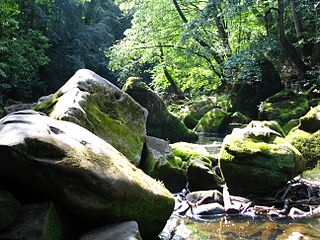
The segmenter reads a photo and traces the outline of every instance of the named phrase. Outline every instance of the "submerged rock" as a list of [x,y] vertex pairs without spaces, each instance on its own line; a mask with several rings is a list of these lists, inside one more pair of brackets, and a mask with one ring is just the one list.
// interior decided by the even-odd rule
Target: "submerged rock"
[[81,218],[94,222],[101,223],[134,220],[138,222],[144,235],[156,235],[164,226],[174,207],[174,200],[170,192],[158,182],[145,174],[134,165],[111,145],[82,127],[70,122],[56,120],[33,111],[20,111],[7,116],[0,121],[0,174],[21,184],[21,189],[24,185],[29,185],[48,194],[54,200]]
[[128,221],[130,222],[125,222],[111,225],[100,228],[92,231],[82,236],[79,240],[142,240],[142,239],[139,232],[138,225],[135,221]]
[[77,71],[71,79],[54,94],[43,100],[35,107],[36,110],[44,112],[55,119],[73,122],[87,129],[109,143],[122,153],[133,163],[137,166],[139,166],[146,133],[146,127],[147,111],[143,108],[128,95],[124,93],[110,82],[91,71],[86,69],[82,69]]
[[234,129],[232,133],[225,138],[219,154],[219,164],[222,174],[231,193],[240,195],[253,194],[263,194],[273,192],[278,188],[286,184],[286,182],[303,171],[306,166],[305,161],[299,151],[287,141],[277,132],[267,127],[260,125],[250,125],[243,129]]
[[13,223],[17,216],[19,208],[20,208],[20,203],[8,192],[4,191],[0,191],[0,231],[11,225]]
[[264,101],[260,107],[259,115],[259,119],[264,120],[274,120],[279,121],[280,125],[284,125],[292,119],[298,118],[302,116],[308,112],[309,108],[309,103],[306,95],[296,93],[291,90],[284,90],[272,96]]
[[123,88],[123,90],[144,107],[148,110],[147,129],[147,135],[153,136],[164,139],[168,139],[170,142],[187,141],[191,142],[197,140],[197,135],[192,131],[188,129],[185,125],[180,119],[169,112],[162,99],[144,83],[142,82],[140,78],[129,78]]
[[173,152],[168,142],[162,139],[154,137],[148,136],[147,135],[145,149],[142,160],[140,168],[146,173],[152,177],[159,180],[163,182],[166,187],[172,192],[178,192],[182,190],[185,186],[187,182],[185,172],[182,168],[182,160],[179,158],[174,156]]
[[311,109],[305,116],[301,117],[299,121],[299,125],[291,130],[287,135],[286,139],[294,145],[302,154],[307,161],[308,167],[313,167],[319,162],[320,156],[320,104],[316,107]]
[[200,132],[223,132],[227,129],[230,118],[228,114],[229,113],[227,113],[221,109],[217,108],[214,109],[206,113],[199,121],[194,129],[195,131]]

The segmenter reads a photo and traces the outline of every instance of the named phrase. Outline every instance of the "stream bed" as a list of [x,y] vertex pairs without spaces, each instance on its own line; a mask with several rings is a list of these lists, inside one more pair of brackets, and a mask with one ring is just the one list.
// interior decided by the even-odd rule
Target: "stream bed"
[[[270,218],[263,216],[240,216],[224,215],[220,216],[216,215],[211,218],[201,220],[187,217],[183,218],[177,214],[173,213],[166,226],[159,236],[160,240],[196,240],[219,239],[229,240],[244,239],[279,240],[311,240],[320,239],[320,218],[304,218],[294,219],[286,217],[286,218]],[[200,135],[199,142],[197,143],[204,145],[208,151],[214,155],[218,154],[221,147],[224,135]]]

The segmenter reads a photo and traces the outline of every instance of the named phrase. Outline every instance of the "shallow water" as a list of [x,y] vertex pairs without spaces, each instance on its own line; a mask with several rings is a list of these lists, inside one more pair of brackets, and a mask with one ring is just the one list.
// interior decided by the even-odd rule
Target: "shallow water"
[[[320,239],[320,218],[308,218],[296,220],[286,218],[286,219],[273,220],[265,218],[239,217],[226,217],[216,218],[209,221],[205,220],[200,221],[192,219],[182,218],[173,215],[169,220],[164,230],[160,235],[160,239],[165,240],[206,240],[210,239],[227,240],[250,239],[269,240],[311,240]],[[218,134],[212,134],[210,135],[200,134],[198,143],[204,145],[210,153],[217,156],[221,147],[224,135]]]
[[205,240],[214,239],[235,240],[239,239],[284,240],[304,240],[306,239],[311,240],[320,239],[320,219],[305,219],[298,221],[289,220],[273,221],[265,219],[253,219],[234,217],[233,218],[227,217],[222,218],[211,221],[198,221],[173,217],[168,222],[165,230],[161,233],[160,238],[163,240]]

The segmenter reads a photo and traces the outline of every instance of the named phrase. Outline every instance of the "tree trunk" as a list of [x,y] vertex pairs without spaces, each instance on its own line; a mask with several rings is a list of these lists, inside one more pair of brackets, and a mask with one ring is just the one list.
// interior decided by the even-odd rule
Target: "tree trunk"
[[302,25],[300,20],[296,9],[296,5],[294,1],[295,0],[291,0],[290,5],[294,23],[297,36],[299,39],[302,35],[302,31],[303,31]]
[[284,18],[284,5],[283,0],[278,0],[278,35],[280,43],[282,47],[292,60],[296,66],[300,74],[304,77],[308,68],[304,63],[299,55],[294,48],[289,42],[285,35]]
[[[176,84],[174,80],[170,74],[166,66],[163,66],[162,68],[165,76],[168,81],[169,82],[172,89],[174,93],[179,99],[183,99],[184,97],[183,93],[181,91]],[[164,61],[164,52],[162,47],[160,44],[160,57],[162,61],[163,63]]]

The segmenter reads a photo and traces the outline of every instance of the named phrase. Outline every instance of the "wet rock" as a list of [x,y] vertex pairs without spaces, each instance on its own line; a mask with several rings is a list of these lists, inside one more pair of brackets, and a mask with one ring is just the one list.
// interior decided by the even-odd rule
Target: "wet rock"
[[30,204],[22,206],[14,224],[10,228],[4,232],[0,234],[0,239],[26,239],[49,240],[66,240],[70,239],[68,228],[62,215],[51,201],[46,203],[38,204]]
[[191,205],[197,205],[201,204],[212,203],[216,202],[222,204],[223,204],[223,197],[222,193],[217,190],[209,190],[205,191],[197,191],[187,194],[186,199]]
[[162,99],[144,83],[143,83],[141,78],[129,78],[122,89],[140,104],[148,110],[147,129],[147,134],[149,135],[168,140],[171,142],[186,141],[192,142],[197,140],[197,135],[192,131],[188,129],[185,125],[180,119],[169,112]]
[[191,217],[192,216],[197,216],[202,215],[200,216],[210,215],[221,214],[225,213],[224,207],[221,204],[217,203],[207,203],[209,204],[204,204],[194,207],[187,212],[186,215]]
[[185,171],[181,168],[182,166],[182,160],[179,158],[174,156],[173,152],[168,142],[164,140],[155,137],[147,136],[146,140],[145,149],[140,167],[142,170],[150,176],[159,180],[163,182],[166,187],[172,192],[178,192],[182,190],[185,186],[187,182]]
[[276,131],[266,127],[258,126],[249,124],[245,129],[234,129],[232,133],[225,138],[219,154],[219,165],[223,176],[229,189],[231,194],[239,195],[254,194],[264,194],[273,192],[278,188],[286,184],[286,182],[303,171],[306,167],[306,163],[299,151],[287,141]]
[[128,221],[130,222],[125,222],[106,226],[92,231],[82,236],[79,240],[142,240],[141,236],[140,235],[137,222],[133,221]]
[[33,111],[22,111],[7,116],[0,121],[0,174],[19,182],[22,189],[24,184],[47,193],[51,198],[81,218],[89,219],[93,223],[106,223],[106,221],[123,221],[136,220],[145,235],[156,235],[164,226],[174,207],[174,200],[172,195],[158,182],[148,176],[136,167],[126,158],[112,146],[87,130],[73,123],[54,119]]
[[230,120],[229,114],[224,111],[224,110],[217,108],[214,109],[206,113],[199,121],[194,129],[195,131],[200,132],[224,132],[227,128],[228,124]]
[[203,190],[214,189],[221,188],[219,187],[223,184],[223,180],[212,170],[213,168],[212,163],[210,162],[204,161],[204,160],[200,158],[196,158],[189,161],[189,165],[187,169],[188,187],[191,191]]
[[86,69],[82,69],[77,71],[73,77],[54,94],[41,101],[34,109],[44,112],[56,119],[69,121],[77,124],[87,129],[109,143],[128,158],[133,163],[137,166],[139,166],[146,132],[146,127],[147,111],[143,108],[128,95],[124,93],[110,82],[91,71]]
[[292,119],[295,119],[300,117],[307,113],[309,109],[309,103],[306,95],[302,94],[298,94],[290,90],[285,90],[278,93],[265,100],[262,104],[260,108],[259,115],[259,119],[264,120],[276,120],[280,125],[284,125]]
[[9,192],[3,191],[0,190],[0,231],[4,229],[13,223],[17,216],[19,208],[20,208],[20,204]]
[[286,139],[294,145],[302,154],[307,161],[308,168],[313,167],[319,162],[320,156],[320,105],[311,109],[305,116],[301,117],[299,121],[299,125],[291,130],[287,135]]

